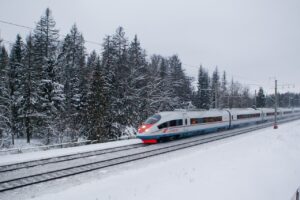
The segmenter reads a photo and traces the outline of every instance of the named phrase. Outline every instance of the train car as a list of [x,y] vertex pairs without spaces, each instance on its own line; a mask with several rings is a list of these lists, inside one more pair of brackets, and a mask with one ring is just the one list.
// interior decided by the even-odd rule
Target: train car
[[[184,137],[208,133],[233,128],[252,125],[269,121],[273,121],[275,113],[274,109],[266,108],[257,109],[249,108],[247,109],[209,110],[178,110],[166,112],[160,112],[150,117],[139,127],[137,137],[141,139],[144,143],[153,144],[162,141]],[[300,115],[300,108],[295,109],[285,108],[278,108],[277,113],[278,119],[280,119]]]
[[246,109],[232,109],[228,111],[231,113],[231,128],[233,128],[250,125],[255,124],[262,122],[263,118],[262,117],[262,112],[263,111],[251,108],[250,108]]

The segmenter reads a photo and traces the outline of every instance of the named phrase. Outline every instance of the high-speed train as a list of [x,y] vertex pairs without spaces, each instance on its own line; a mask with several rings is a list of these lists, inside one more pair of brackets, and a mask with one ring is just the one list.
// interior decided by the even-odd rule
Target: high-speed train
[[[275,113],[274,109],[268,108],[263,108],[257,109],[250,108],[246,109],[210,110],[179,110],[164,112],[160,112],[148,118],[138,129],[137,138],[141,139],[144,143],[151,144],[167,140],[174,139],[196,135],[209,133],[239,127],[248,126],[269,121],[273,121]],[[281,119],[300,115],[300,108],[279,108],[277,111],[277,116],[279,120]]]

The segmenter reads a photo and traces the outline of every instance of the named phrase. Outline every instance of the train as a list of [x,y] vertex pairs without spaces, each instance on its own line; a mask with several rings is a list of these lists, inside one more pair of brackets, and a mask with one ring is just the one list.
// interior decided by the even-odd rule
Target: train
[[[223,109],[201,110],[188,110],[182,109],[171,111],[160,112],[155,114],[142,123],[138,128],[137,138],[141,139],[146,144],[151,144],[197,135],[204,134],[241,127],[254,125],[266,122],[274,121],[275,110],[271,108],[252,108],[240,109],[237,108],[233,109]],[[284,118],[293,117],[299,115],[300,117],[300,108],[277,108],[277,117],[279,120]]]

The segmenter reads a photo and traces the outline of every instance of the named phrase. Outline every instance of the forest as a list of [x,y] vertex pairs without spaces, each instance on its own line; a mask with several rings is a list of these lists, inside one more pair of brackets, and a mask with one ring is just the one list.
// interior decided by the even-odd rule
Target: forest
[[[258,91],[257,95],[251,94],[249,87],[231,79],[229,82],[225,71],[220,72],[218,67],[214,67],[211,75],[207,67],[199,66],[198,80],[194,80],[186,74],[178,55],[162,56],[158,54],[148,55],[141,45],[137,35],[130,41],[126,35],[124,28],[118,27],[114,33],[105,37],[102,42],[100,53],[94,51],[87,53],[84,37],[76,25],[72,26],[68,34],[61,36],[58,30],[50,9],[48,7],[37,23],[33,31],[28,33],[27,38],[22,38],[19,33],[9,49],[0,38],[0,147],[13,145],[16,138],[25,139],[29,144],[32,138],[40,139],[44,144],[52,144],[86,139],[97,140],[101,142],[117,139],[123,136],[135,134],[138,125],[148,117],[157,112],[191,108],[204,109],[210,109],[256,107],[274,107],[274,95],[266,95],[262,87]],[[286,93],[279,95],[279,106],[283,107],[294,106],[300,106],[300,94]]]

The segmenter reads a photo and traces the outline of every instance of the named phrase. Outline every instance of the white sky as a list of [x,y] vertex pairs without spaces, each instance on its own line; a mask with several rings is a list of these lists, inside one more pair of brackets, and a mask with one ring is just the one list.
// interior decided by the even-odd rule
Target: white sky
[[[196,77],[198,72],[198,67],[193,67],[201,64],[212,72],[216,65],[221,70],[226,70],[229,76],[245,84],[256,84],[261,85],[270,92],[274,81],[271,77],[277,77],[279,84],[295,84],[295,88],[280,87],[279,91],[283,92],[292,91],[300,92],[300,0],[207,0],[203,1],[197,0],[99,0],[28,0],[24,1],[16,0],[0,0],[0,19],[22,25],[33,27],[48,6],[50,8],[61,34],[66,34],[75,22],[79,29],[84,35],[85,39],[101,43],[105,35],[112,34],[118,26],[123,26],[129,39],[133,38],[134,34],[137,34],[148,54],[158,53],[167,56],[177,53],[181,59],[188,75]],[[14,41],[16,34],[20,33],[24,37],[28,34],[28,30],[0,23],[1,37],[6,40]],[[86,44],[89,51],[95,48],[99,53],[101,46]],[[258,87],[251,85],[252,90]]]

